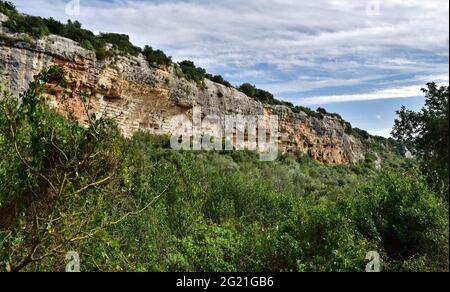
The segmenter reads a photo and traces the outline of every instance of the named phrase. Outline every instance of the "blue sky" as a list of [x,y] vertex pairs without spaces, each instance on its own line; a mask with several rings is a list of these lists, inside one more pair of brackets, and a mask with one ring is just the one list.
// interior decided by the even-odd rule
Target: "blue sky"
[[[415,110],[422,106],[423,100],[420,88],[430,81],[447,84],[449,79],[449,2],[445,0],[319,0],[312,1],[290,0],[147,0],[112,0],[108,1],[66,0],[12,0],[22,12],[54,18],[64,21],[69,18],[80,20],[83,26],[96,32],[117,32],[129,34],[133,42],[141,47],[146,44],[162,49],[177,61],[189,59],[213,73],[222,75],[234,84],[249,82],[274,93],[277,98],[313,108],[323,107],[332,112],[338,112],[355,126],[365,129],[376,135],[389,136],[395,117],[395,111],[403,105]],[[73,3],[80,2],[80,9],[66,9],[69,2]]]

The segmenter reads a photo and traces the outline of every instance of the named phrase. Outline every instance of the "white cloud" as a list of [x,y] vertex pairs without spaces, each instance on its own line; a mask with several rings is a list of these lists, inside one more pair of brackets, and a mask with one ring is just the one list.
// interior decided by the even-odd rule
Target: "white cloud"
[[368,130],[368,131],[371,135],[384,137],[387,138],[392,137],[391,132],[392,132],[392,128],[384,128],[382,129],[376,129]]
[[366,77],[352,79],[345,79],[323,78],[319,78],[301,77],[298,79],[290,81],[264,84],[264,88],[265,88],[275,94],[285,93],[289,93],[302,92],[309,91],[315,89],[336,87],[347,86],[353,86],[361,84],[365,82],[382,78],[382,76],[370,76]]
[[[380,15],[370,16],[365,13],[368,0],[317,0],[313,1],[285,0],[179,0],[153,1],[133,0],[89,1],[81,0],[81,14],[78,18],[86,27],[95,31],[121,32],[129,34],[133,42],[141,46],[148,44],[164,50],[176,60],[191,59],[209,71],[243,81],[247,78],[259,80],[256,85],[278,93],[285,92],[290,93],[341,86],[351,87],[369,81],[381,90],[365,94],[359,94],[340,96],[314,97],[318,101],[329,100],[333,102],[394,97],[413,94],[417,88],[411,88],[410,77],[394,77],[402,74],[423,77],[448,75],[449,37],[449,4],[447,0],[380,0]],[[34,14],[65,20],[69,18],[63,11],[68,0],[14,0],[21,10]],[[370,79],[379,75],[394,76],[387,81]],[[389,82],[401,89],[392,91],[383,90]],[[320,80],[311,76],[323,76]],[[302,80],[297,76],[307,76]]]
[[344,102],[365,101],[371,100],[390,99],[404,98],[415,97],[423,95],[421,91],[422,86],[406,86],[408,87],[384,89],[377,91],[366,93],[359,94],[341,95],[318,96],[303,98],[300,101],[301,104],[311,105],[322,104],[327,104]]

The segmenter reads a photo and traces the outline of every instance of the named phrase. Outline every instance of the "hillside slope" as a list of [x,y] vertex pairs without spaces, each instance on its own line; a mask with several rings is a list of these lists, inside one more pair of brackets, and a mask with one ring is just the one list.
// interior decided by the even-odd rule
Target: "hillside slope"
[[[220,116],[237,114],[250,115],[278,115],[280,122],[280,131],[279,144],[283,152],[303,152],[318,161],[329,164],[355,163],[364,159],[369,151],[360,137],[356,137],[347,129],[348,123],[331,115],[317,117],[302,111],[295,111],[287,106],[264,104],[247,96],[236,89],[205,79],[201,87],[197,82],[187,80],[177,64],[166,66],[150,66],[142,53],[134,55],[122,53],[114,50],[112,45],[106,44],[111,56],[102,60],[96,57],[95,51],[86,49],[78,43],[66,38],[51,34],[41,38],[36,38],[28,34],[12,33],[10,29],[0,26],[0,68],[3,73],[1,78],[9,85],[9,89],[16,94],[24,90],[35,75],[44,67],[56,64],[65,67],[70,83],[69,104],[81,122],[86,119],[82,114],[82,103],[79,93],[85,91],[90,95],[90,112],[102,115],[107,115],[116,121],[125,136],[130,136],[139,130],[155,134],[170,134],[179,124],[177,117],[184,116],[192,118],[192,106],[201,106],[203,115],[214,114]],[[62,111],[61,98],[62,92],[57,88],[48,89],[50,104]],[[7,21],[8,17],[2,14],[0,21]]]

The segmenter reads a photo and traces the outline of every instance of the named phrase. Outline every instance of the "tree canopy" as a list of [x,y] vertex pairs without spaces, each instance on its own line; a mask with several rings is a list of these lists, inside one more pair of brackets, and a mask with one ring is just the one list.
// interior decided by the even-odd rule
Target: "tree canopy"
[[430,182],[434,188],[445,194],[448,200],[449,172],[449,166],[448,162],[449,156],[449,95],[448,86],[439,86],[435,83],[428,83],[426,88],[422,89],[425,95],[425,105],[420,112],[416,112],[409,110],[404,106],[397,112],[398,118],[395,122],[395,126],[392,133],[394,137],[405,143],[413,154],[421,161],[423,170],[427,173]]

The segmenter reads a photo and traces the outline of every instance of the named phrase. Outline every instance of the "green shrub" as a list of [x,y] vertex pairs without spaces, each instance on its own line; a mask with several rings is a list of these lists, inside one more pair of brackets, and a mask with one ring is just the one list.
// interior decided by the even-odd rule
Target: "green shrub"
[[333,202],[324,201],[316,205],[309,203],[305,203],[301,204],[299,209],[288,224],[284,228],[284,232],[295,240],[296,244],[294,249],[288,251],[293,253],[288,256],[296,260],[297,271],[306,272],[336,272],[363,271],[365,266],[364,261],[364,257],[371,248],[369,242],[362,235],[358,233],[355,227]]
[[11,36],[4,34],[0,33],[0,42],[3,43],[10,45],[17,44],[22,44],[27,46],[31,48],[34,48],[36,45],[34,41],[30,38],[26,36],[11,37]]
[[212,81],[216,83],[218,83],[230,88],[233,87],[233,86],[220,75],[214,75],[214,76],[210,74],[206,74],[206,78],[207,78]]
[[49,34],[49,30],[42,18],[15,13],[11,13],[8,15],[9,19],[3,23],[4,27],[8,28],[14,32],[21,33],[27,33],[32,35],[37,38],[42,38]]
[[166,55],[163,51],[159,50],[155,50],[151,47],[149,46],[145,46],[143,53],[148,62],[151,66],[170,66],[172,63],[172,59]]
[[448,265],[448,207],[434,193],[429,190],[423,177],[414,169],[410,169],[408,173],[383,173],[378,177],[376,182],[364,186],[358,190],[354,197],[354,221],[359,231],[367,238],[374,241],[383,248],[389,258],[394,262],[406,261],[403,265],[417,257],[423,258],[429,268],[441,265],[438,269],[446,269]]
[[191,61],[183,61],[179,63],[180,68],[182,71],[185,78],[190,81],[193,81],[200,85],[200,84],[204,84],[204,80],[206,77],[206,71],[205,69],[196,67],[194,63]]
[[110,33],[100,33],[100,35],[96,36],[96,40],[95,42],[101,45],[108,43],[113,45],[113,49],[117,50],[121,53],[136,56],[141,52],[141,49],[133,45],[130,41],[129,36],[124,34]]
[[256,88],[255,86],[249,83],[244,83],[237,89],[252,98],[265,104],[274,105],[284,105],[292,108],[294,104],[283,101],[280,101],[274,98],[273,94],[264,90]]
[[[140,132],[128,139],[122,137],[115,123],[91,115],[88,127],[82,127],[72,118],[65,118],[47,106],[43,92],[67,87],[64,68],[56,66],[42,71],[19,98],[1,90],[0,107],[0,248],[0,271],[63,271],[65,266],[64,254],[68,250],[80,251],[83,271],[321,271],[364,271],[367,251],[378,251],[382,257],[384,271],[448,271],[448,206],[428,188],[422,173],[416,170],[416,160],[403,160],[401,143],[380,137],[373,137],[363,130],[354,129],[337,114],[328,113],[325,109],[313,110],[275,99],[273,95],[250,84],[243,84],[239,89],[250,97],[267,104],[285,106],[319,119],[329,116],[340,120],[346,132],[363,139],[366,146],[383,158],[383,172],[373,168],[374,155],[368,155],[364,164],[330,166],[321,164],[302,154],[283,154],[275,161],[261,164],[257,153],[247,151],[217,152],[180,152],[171,150],[168,136],[155,136]],[[49,32],[70,38],[95,51],[99,60],[118,54],[143,54],[151,66],[174,66],[177,74],[204,86],[204,78],[229,86],[221,76],[212,76],[188,60],[175,65],[163,52],[147,47],[142,50],[133,46],[126,35],[112,34],[95,35],[76,22],[61,23],[53,19],[28,18],[18,14],[11,2],[0,1],[0,12],[10,16],[10,27],[41,38]],[[16,42],[5,35],[0,35],[1,42]],[[113,43],[113,49],[107,52],[105,43]],[[82,100],[90,98],[85,93]]]
[[312,110],[310,108],[299,106],[295,106],[293,109],[293,111],[298,113],[299,112],[303,112],[307,114],[308,116],[316,118],[320,120],[323,120],[324,116],[323,114]]
[[352,134],[356,137],[360,138],[364,140],[368,140],[371,136],[370,135],[367,131],[359,129],[360,128],[353,128],[352,130]]
[[17,10],[15,6],[12,2],[8,1],[6,1],[0,0],[0,13],[2,13],[6,15],[10,15],[12,13],[17,13]]
[[[104,195],[110,191],[105,185],[113,186],[114,177],[120,161],[119,151],[122,140],[116,127],[109,121],[92,119],[90,127],[84,128],[73,121],[69,121],[48,107],[43,96],[44,84],[50,84],[64,88],[66,84],[63,67],[51,67],[45,69],[31,82],[28,90],[21,94],[20,99],[3,92],[0,104],[0,153],[2,157],[0,164],[0,234],[8,236],[0,238],[3,246],[0,252],[0,270],[20,271],[25,270],[40,270],[41,261],[36,259],[49,257],[47,264],[52,263],[63,246],[67,247],[82,240],[82,234],[90,233],[100,228],[95,234],[101,233],[101,226],[109,220],[103,211],[118,201],[114,198],[104,201]],[[105,188],[101,191],[95,189],[103,185]],[[54,263],[53,269],[58,269],[59,265]],[[77,232],[72,226],[80,226]],[[92,160],[93,155],[98,158]]]

